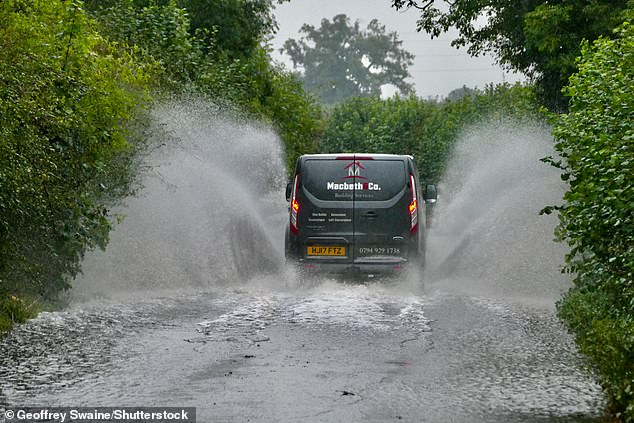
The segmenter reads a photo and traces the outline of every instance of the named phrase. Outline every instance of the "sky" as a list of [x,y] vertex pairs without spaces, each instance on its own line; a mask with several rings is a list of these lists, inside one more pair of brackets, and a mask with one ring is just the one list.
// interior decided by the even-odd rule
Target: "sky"
[[274,49],[273,58],[293,69],[288,56],[279,53],[279,49],[288,38],[301,39],[299,29],[305,22],[319,28],[321,20],[325,18],[331,20],[335,15],[345,13],[352,22],[359,19],[360,27],[365,28],[370,21],[375,18],[386,27],[387,32],[396,31],[404,49],[415,55],[414,62],[409,69],[417,95],[424,98],[431,97],[444,97],[452,90],[465,86],[472,88],[481,88],[490,83],[513,82],[525,80],[524,75],[509,73],[495,64],[494,56],[486,56],[474,58],[468,55],[465,48],[456,49],[449,44],[455,36],[456,32],[445,34],[432,40],[428,34],[416,32],[416,22],[420,12],[414,9],[406,11],[397,11],[390,7],[391,0],[293,0],[276,6],[275,15],[279,25],[278,33],[271,42]]

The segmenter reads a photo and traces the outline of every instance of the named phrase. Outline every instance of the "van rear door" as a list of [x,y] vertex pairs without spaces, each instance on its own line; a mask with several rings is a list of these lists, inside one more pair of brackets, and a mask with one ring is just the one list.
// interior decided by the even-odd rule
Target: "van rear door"
[[408,210],[411,200],[411,191],[407,175],[406,162],[402,157],[395,157],[387,158],[378,156],[370,160],[355,160],[355,165],[359,167],[357,174],[361,184],[357,184],[354,191],[354,215],[353,219],[354,247],[353,261],[357,264],[392,264],[396,267],[409,256],[412,245],[411,223]]
[[355,177],[349,173],[348,161],[331,156],[308,158],[303,162],[299,171],[301,180],[300,199],[299,230],[300,244],[304,250],[298,253],[307,260],[316,262],[352,265],[354,257],[354,189]]

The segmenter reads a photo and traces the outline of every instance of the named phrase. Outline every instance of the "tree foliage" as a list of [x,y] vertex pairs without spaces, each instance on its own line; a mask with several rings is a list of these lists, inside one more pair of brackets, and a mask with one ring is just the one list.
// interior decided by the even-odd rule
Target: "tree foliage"
[[290,0],[216,0],[212,2],[205,0],[85,0],[85,4],[88,9],[102,18],[109,18],[115,20],[115,16],[107,16],[112,12],[123,8],[136,10],[136,14],[143,14],[145,9],[165,12],[179,10],[186,19],[189,35],[198,38],[202,41],[207,52],[223,53],[232,59],[249,57],[257,51],[278,28],[273,13],[275,4]]
[[161,83],[174,88],[192,82],[203,63],[205,55],[205,41],[190,34],[190,22],[185,10],[177,6],[174,0],[167,2],[162,6],[152,2],[141,7],[136,0],[123,0],[114,2],[112,6],[106,7],[102,4],[94,11],[102,29],[102,33],[112,40],[137,48],[136,57],[139,62],[143,60],[157,63],[160,67]]
[[590,360],[607,394],[612,409],[624,421],[634,421],[634,27],[631,19],[615,31],[615,38],[600,37],[594,44],[584,42],[578,73],[572,76],[565,92],[571,99],[570,113],[554,118],[557,150],[564,161],[554,163],[563,170],[562,178],[568,182],[569,188],[559,212],[561,223],[558,229],[558,235],[572,247],[567,259],[568,270],[576,274],[575,286],[559,305],[560,313],[576,337],[581,350]]
[[461,1],[433,0],[390,0],[395,8],[412,7],[422,10],[417,27],[435,37],[455,27],[459,34],[451,44],[458,47],[467,46],[470,54],[475,56],[489,52],[494,54],[499,63],[512,70],[523,72],[535,82],[541,101],[554,110],[565,110],[568,101],[561,92],[571,74],[576,70],[575,58],[580,55],[580,44],[582,40],[594,40],[601,36],[610,36],[611,32],[623,19],[623,12],[632,0],[573,0],[559,1],[537,0],[465,0]]
[[[266,120],[278,130],[286,146],[287,159],[291,164],[301,152],[314,151],[313,141],[319,130],[320,110],[311,96],[307,95],[295,77],[272,63],[267,50],[261,44],[276,27],[271,14],[272,2],[268,0],[257,1],[229,0],[204,4],[195,0],[161,0],[126,0],[93,5],[92,9],[108,34],[119,42],[137,47],[145,56],[161,65],[161,87],[169,93],[177,93],[186,90],[202,93],[218,101],[228,102],[257,118]],[[182,4],[187,10],[177,5]]]
[[[319,128],[320,110],[293,76],[273,65],[264,46],[258,46],[243,58],[241,52],[225,51],[205,28],[193,30],[187,12],[174,1],[118,1],[88,2],[88,15],[81,0],[53,0],[46,2],[0,1],[0,327],[4,327],[18,316],[13,310],[28,302],[10,300],[11,296],[54,300],[59,292],[70,287],[70,279],[80,271],[82,257],[87,249],[106,246],[110,229],[115,220],[110,210],[117,201],[133,192],[139,148],[143,143],[143,125],[153,101],[185,91],[202,93],[218,101],[226,101],[275,127],[286,144],[290,160],[311,149]],[[265,37],[261,29],[253,32],[253,44]]]
[[470,90],[472,94],[452,101],[440,102],[413,97],[407,98],[398,97],[384,100],[376,98],[354,98],[336,105],[330,113],[322,142],[319,146],[320,152],[356,151],[401,154],[410,154],[415,156],[422,183],[437,183],[445,170],[452,148],[459,135],[467,126],[483,121],[511,119],[521,121],[539,119],[537,103],[532,90],[528,87],[517,84],[513,86],[506,85],[490,86],[483,90]]
[[13,292],[47,297],[68,286],[68,277],[76,274],[86,248],[106,246],[111,219],[107,205],[130,192],[131,155],[134,149],[128,128],[138,115],[138,105],[146,100],[152,67],[136,63],[130,52],[119,50],[93,30],[94,22],[89,19],[76,1],[23,2],[16,0],[0,2],[0,167],[0,295]]
[[301,32],[306,35],[299,40],[288,39],[281,51],[289,55],[296,69],[301,69],[302,79],[306,88],[317,95],[326,104],[333,104],[344,99],[356,96],[365,97],[372,96],[377,97],[381,95],[381,88],[389,84],[395,86],[402,95],[412,93],[412,85],[405,80],[409,77],[408,67],[413,63],[413,55],[403,49],[396,32],[386,33],[386,28],[375,19],[370,22],[366,29],[361,29],[358,20],[353,25],[344,13],[334,17],[332,21],[323,19],[319,28],[306,24],[301,27]]
[[[217,52],[223,51],[232,58],[249,57],[257,51],[277,29],[277,23],[274,18],[273,13],[275,1],[271,0],[215,0],[211,6],[209,0],[179,0],[178,5],[187,11],[191,21],[191,32],[193,36],[198,30],[204,30],[204,34],[213,34],[213,44]],[[278,4],[289,0],[277,0]]]

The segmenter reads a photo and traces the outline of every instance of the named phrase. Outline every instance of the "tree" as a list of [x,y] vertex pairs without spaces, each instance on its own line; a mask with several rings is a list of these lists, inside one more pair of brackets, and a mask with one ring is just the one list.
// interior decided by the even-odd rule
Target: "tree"
[[289,55],[295,69],[303,69],[302,79],[307,90],[312,91],[326,104],[333,104],[344,99],[355,96],[367,97],[371,96],[378,97],[381,93],[381,87],[391,84],[395,86],[401,94],[410,94],[413,89],[412,85],[404,80],[410,76],[408,68],[413,62],[414,55],[402,49],[396,32],[386,33],[386,28],[375,19],[370,22],[365,30],[361,29],[357,20],[352,26],[348,17],[344,13],[334,17],[332,22],[324,18],[319,29],[305,23],[299,31],[307,35],[299,40],[288,39],[281,50]]
[[[84,0],[87,9],[99,15],[115,20],[119,17],[127,18],[120,12],[127,9],[132,10],[139,16],[146,16],[152,12],[173,11],[186,12],[187,28],[191,37],[201,39],[209,51],[216,53],[223,53],[232,59],[248,57],[256,53],[262,43],[277,30],[277,23],[273,14],[275,3],[282,3],[288,0],[126,0]],[[182,28],[182,16],[176,16],[177,21],[172,23]],[[170,28],[170,23],[162,22],[161,29],[166,30]],[[118,16],[111,16],[113,12],[118,12]],[[133,30],[133,25],[127,25]]]
[[455,89],[448,93],[447,98],[447,100],[451,101],[455,101],[460,100],[466,97],[474,96],[476,94],[476,90],[468,87],[464,84],[462,87]]
[[560,92],[576,69],[576,59],[580,53],[580,42],[585,39],[592,41],[601,36],[610,36],[613,29],[623,21],[623,11],[634,4],[631,0],[568,0],[564,1],[532,0],[464,0],[460,1],[436,0],[390,0],[396,9],[415,8],[422,10],[417,26],[418,31],[424,30],[434,38],[454,27],[459,31],[459,36],[451,44],[457,47],[467,46],[470,54],[476,56],[486,53],[493,53],[500,64],[511,70],[522,72],[534,81],[542,103],[554,110],[567,109],[567,98]]
[[[207,0],[179,0],[178,5],[188,11],[191,23],[192,35],[201,28],[210,34],[217,49],[228,53],[232,58],[239,57],[247,57],[254,54],[263,41],[277,30],[277,23],[273,15],[274,0],[216,0],[212,3]],[[285,0],[276,0],[280,3]]]
[[306,93],[301,83],[292,73],[273,63],[264,42],[276,27],[272,12],[275,2],[280,3],[287,0],[220,0],[212,2],[205,0],[89,0],[85,4],[101,25],[101,31],[118,44],[133,46],[137,56],[160,66],[159,92],[175,94],[191,91],[208,96],[228,107],[235,107],[257,119],[263,119],[275,127],[284,143],[289,164],[293,164],[298,155],[314,151],[316,139],[319,135],[320,106],[314,98]]

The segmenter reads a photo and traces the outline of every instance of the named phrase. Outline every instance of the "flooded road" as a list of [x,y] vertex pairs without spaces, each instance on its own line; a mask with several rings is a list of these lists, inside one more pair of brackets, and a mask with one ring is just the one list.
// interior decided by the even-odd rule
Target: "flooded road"
[[121,210],[127,219],[113,232],[109,249],[86,256],[83,276],[75,282],[69,309],[45,314],[13,330],[0,344],[0,406],[196,406],[198,422],[570,422],[600,421],[604,404],[600,388],[585,371],[571,339],[555,316],[555,303],[570,285],[570,279],[559,272],[565,250],[551,239],[556,220],[538,215],[540,209],[561,199],[562,187],[558,175],[538,160],[549,153],[548,129],[490,125],[468,132],[454,153],[451,166],[439,188],[440,194],[428,240],[426,272],[392,280],[357,283],[326,279],[308,280],[283,266],[283,235],[288,213],[283,191],[287,176],[279,141],[270,129],[235,118],[222,118],[207,105],[195,101],[188,105],[173,105],[157,111],[159,141],[167,145],[152,159],[157,169],[145,179],[146,189]]
[[198,293],[138,303],[79,307],[62,313],[47,313],[15,330],[1,345],[2,403],[11,406],[188,406],[197,407],[198,422],[237,421],[333,421],[490,422],[589,421],[600,416],[602,402],[600,390],[582,371],[572,344],[551,311],[450,294],[420,295],[382,284],[350,285],[326,280],[317,286],[292,292],[266,292],[244,289],[220,293]]

